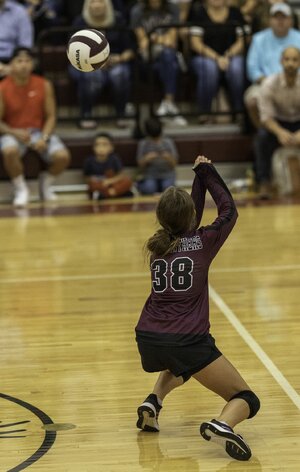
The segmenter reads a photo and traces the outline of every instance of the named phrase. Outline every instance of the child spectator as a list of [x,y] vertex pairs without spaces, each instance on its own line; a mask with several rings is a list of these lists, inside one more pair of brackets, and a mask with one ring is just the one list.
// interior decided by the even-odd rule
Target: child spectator
[[138,145],[137,156],[137,163],[142,172],[142,179],[138,183],[138,188],[141,193],[148,195],[163,191],[170,186],[175,185],[175,169],[178,158],[177,150],[172,139],[163,137],[162,132],[162,123],[156,118],[150,118],[145,121],[145,125],[146,138],[141,140]]
[[87,158],[84,163],[84,173],[88,187],[88,194],[94,199],[98,199],[129,196],[133,196],[130,190],[132,185],[132,180],[122,172],[123,168],[120,158],[115,152],[112,137],[106,133],[100,133],[95,138],[93,147],[94,155]]

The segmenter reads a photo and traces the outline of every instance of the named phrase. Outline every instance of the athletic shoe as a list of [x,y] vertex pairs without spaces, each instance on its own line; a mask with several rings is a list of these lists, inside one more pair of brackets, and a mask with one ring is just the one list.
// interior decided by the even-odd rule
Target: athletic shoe
[[185,126],[187,125],[187,121],[183,116],[179,115],[178,115],[173,118],[173,124],[174,124],[178,126]]
[[78,125],[80,129],[87,130],[93,130],[97,128],[98,124],[96,120],[90,119],[83,119],[79,121]]
[[158,422],[158,418],[160,411],[162,407],[158,403],[156,394],[150,394],[140,406],[138,407],[137,412],[138,415],[137,428],[141,429],[148,432],[157,432],[160,430]]
[[41,173],[39,177],[39,189],[40,199],[46,201],[52,201],[52,202],[57,200],[57,196],[53,190],[51,186],[54,180],[54,176],[47,174],[49,173]]
[[214,419],[207,422],[202,423],[200,427],[200,433],[204,439],[208,441],[211,440],[219,444],[224,448],[228,455],[237,460],[246,461],[250,459],[251,455],[251,451],[249,447],[241,436],[235,433],[232,428]]
[[157,110],[157,114],[160,118],[161,117],[165,116],[169,114],[169,108],[168,103],[167,101],[163,100],[159,106]]
[[29,191],[26,185],[25,187],[15,188],[15,193],[13,201],[13,205],[16,207],[22,207],[27,205],[29,198]]

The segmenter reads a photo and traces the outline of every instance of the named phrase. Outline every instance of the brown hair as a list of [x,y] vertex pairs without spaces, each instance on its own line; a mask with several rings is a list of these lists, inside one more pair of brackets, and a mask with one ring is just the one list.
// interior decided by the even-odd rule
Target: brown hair
[[178,188],[172,186],[164,191],[158,203],[156,210],[156,214],[158,221],[162,227],[146,242],[145,247],[146,253],[151,256],[164,256],[176,249],[180,241],[180,236],[187,231],[195,228],[196,223],[195,216],[195,208],[194,203],[190,195],[184,189]]

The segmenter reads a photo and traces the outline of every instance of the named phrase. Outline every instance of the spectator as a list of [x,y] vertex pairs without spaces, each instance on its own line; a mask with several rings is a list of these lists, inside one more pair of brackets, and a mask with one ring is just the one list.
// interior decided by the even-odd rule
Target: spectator
[[173,121],[179,125],[186,125],[186,121],[183,117],[179,115],[179,111],[175,103],[175,99],[177,84],[177,77],[179,70],[179,65],[177,55],[177,32],[175,28],[159,28],[154,30],[152,29],[174,23],[179,23],[178,9],[173,5],[168,4],[167,0],[145,0],[144,2],[136,5],[131,12],[131,25],[136,34],[139,50],[145,64],[149,62],[149,36],[151,43],[151,54],[153,61],[153,66],[158,75],[163,87],[163,99],[156,113],[161,117],[167,115],[176,116]]
[[[274,4],[279,3],[284,3],[288,4],[288,1],[280,0],[260,0],[256,9],[255,12],[252,23],[252,33],[255,33],[269,27],[270,19],[270,9]],[[298,17],[296,13],[292,12],[293,27],[298,30]]]
[[139,142],[137,153],[137,162],[142,174],[142,179],[138,183],[138,189],[143,194],[152,194],[163,191],[170,186],[175,185],[175,169],[178,158],[178,154],[174,143],[172,139],[163,137],[162,130],[162,123],[156,118],[148,118],[145,122],[146,137]]
[[298,72],[300,65],[300,49],[293,47],[288,47],[283,51],[281,61],[283,68],[283,72],[272,75],[265,79],[261,87],[259,98],[259,104],[260,118],[264,128],[259,129],[255,143],[256,171],[256,177],[259,188],[259,194],[261,198],[269,198],[271,195],[271,171],[272,157],[275,150],[280,146],[293,146],[300,147],[300,73]]
[[34,64],[31,50],[23,47],[15,49],[10,65],[11,73],[0,84],[0,133],[4,133],[1,139],[1,149],[5,168],[14,186],[14,196],[13,205],[18,206],[23,206],[27,204],[29,196],[29,192],[23,176],[23,165],[21,159],[28,148],[36,151],[48,166],[48,171],[40,176],[40,195],[43,200],[53,200],[57,197],[53,192],[51,186],[55,179],[67,166],[70,160],[70,156],[68,151],[60,140],[53,132],[56,117],[54,92],[51,83],[47,80],[32,73]]
[[189,13],[191,6],[192,0],[169,0],[169,3],[177,6],[179,11],[179,19],[180,23],[186,23]]
[[251,121],[256,128],[260,127],[258,108],[258,96],[261,85],[267,76],[277,73],[281,70],[281,55],[284,49],[288,46],[294,46],[300,48],[300,32],[292,28],[292,12],[290,6],[284,3],[275,3],[270,10],[270,27],[260,32],[254,34],[247,56],[247,75],[252,84],[246,91],[244,99]]
[[129,196],[133,195],[131,191],[132,182],[130,178],[123,173],[123,169],[121,161],[119,157],[115,152],[112,137],[106,133],[100,133],[95,138],[93,147],[94,155],[87,158],[84,164],[84,173],[88,186],[88,194],[94,199],[98,199],[118,197]]
[[265,0],[229,0],[228,5],[231,6],[239,8],[244,17],[245,21],[249,24],[252,24],[253,20],[256,15],[257,10],[259,6],[263,3],[265,3]]
[[[245,87],[244,60],[243,54],[244,48],[243,28],[244,22],[243,16],[238,8],[232,7],[228,7],[226,0],[207,0],[206,8],[199,3],[195,3],[190,11],[189,22],[199,26],[191,28],[191,46],[194,56],[192,59],[192,68],[197,78],[197,99],[200,111],[205,114],[210,113],[213,98],[217,95],[221,80],[221,78],[225,78],[230,96],[232,107],[234,112],[241,112],[243,109],[243,95]],[[208,117],[204,116],[199,120],[206,121]]]
[[18,47],[24,47],[31,48],[33,44],[33,29],[32,24],[24,7],[10,0],[0,0],[0,77],[4,76],[8,73],[9,69],[7,65],[11,59],[14,49]]
[[84,2],[84,0],[59,0],[60,7],[60,11],[62,15],[65,19],[68,25],[72,24],[75,19],[76,18],[81,14]]
[[[84,4],[84,0],[55,0],[57,4],[60,14],[64,18],[68,25],[73,24],[74,21],[82,12]],[[112,0],[113,5],[114,9],[118,11],[123,14],[125,19],[126,15],[126,9],[123,0]]]
[[[110,45],[110,56],[105,66],[88,74],[80,71],[70,66],[69,70],[71,76],[77,83],[78,96],[81,116],[80,125],[81,128],[96,128],[97,122],[92,119],[92,110],[96,99],[107,85],[111,87],[113,93],[114,103],[119,124],[124,125],[120,119],[125,116],[126,105],[129,100],[131,81],[131,68],[130,63],[134,56],[133,48],[128,31],[120,30],[107,30],[105,34]],[[85,0],[82,15],[76,19],[74,25],[80,28],[94,28],[103,30],[103,28],[124,28],[125,24],[121,14],[117,11],[114,11],[111,0]]]
[[58,25],[59,24],[58,11],[59,6],[57,0],[25,0],[23,3],[26,8],[30,18],[34,26],[34,34],[36,40],[43,29]]

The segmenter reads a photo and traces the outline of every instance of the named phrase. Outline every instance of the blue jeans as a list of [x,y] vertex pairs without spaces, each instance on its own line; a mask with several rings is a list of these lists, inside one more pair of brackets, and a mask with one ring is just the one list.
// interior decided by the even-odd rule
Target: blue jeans
[[205,112],[210,112],[213,98],[216,96],[219,89],[222,76],[224,76],[229,93],[232,107],[235,112],[243,110],[244,106],[243,101],[243,97],[245,86],[244,57],[242,56],[233,56],[230,60],[228,68],[225,72],[220,70],[216,62],[212,59],[200,55],[193,58],[191,63],[192,69],[196,75],[197,79],[197,100],[200,111]]
[[138,183],[138,189],[141,194],[147,195],[151,195],[155,193],[159,193],[164,191],[165,190],[169,187],[175,185],[175,177],[170,177],[172,178],[165,178],[160,179],[150,178],[146,178],[139,182]]
[[117,116],[123,116],[124,114],[126,104],[129,100],[131,72],[129,63],[121,63],[123,64],[118,64],[108,69],[99,69],[92,72],[84,73],[72,67],[69,68],[70,75],[76,82],[81,116],[87,118],[92,116],[92,109],[96,100],[100,95],[104,87],[108,85],[111,87],[113,94],[113,100]]
[[158,74],[163,86],[164,95],[169,94],[175,96],[177,79],[179,68],[176,52],[173,48],[169,48],[165,47],[159,55],[154,61],[154,69]]

